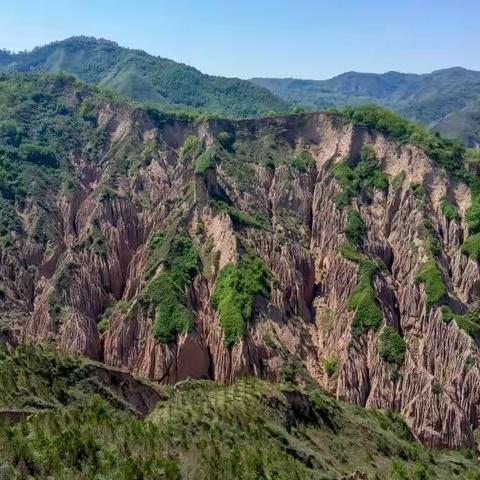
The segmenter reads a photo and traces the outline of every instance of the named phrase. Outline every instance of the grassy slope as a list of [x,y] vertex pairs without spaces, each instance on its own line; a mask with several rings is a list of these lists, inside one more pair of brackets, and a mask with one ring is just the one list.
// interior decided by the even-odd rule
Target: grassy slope
[[23,347],[0,356],[0,408],[10,409],[27,397],[36,412],[15,423],[0,422],[0,478],[24,478],[89,479],[193,478],[205,479],[335,479],[359,469],[375,478],[423,479],[428,478],[476,478],[473,473],[480,466],[468,453],[427,451],[413,440],[407,427],[399,417],[392,414],[341,404],[316,389],[304,391],[287,384],[272,384],[250,378],[231,386],[222,386],[206,381],[185,383],[177,388],[162,387],[163,398],[147,420],[140,420],[88,387],[86,381],[91,375],[91,367],[82,361],[65,358],[46,350],[30,347]]
[[0,67],[9,71],[57,72],[62,71],[76,75],[82,80],[113,88],[120,93],[137,101],[153,103],[160,106],[199,110],[220,115],[236,117],[245,117],[266,115],[269,111],[280,112],[288,110],[288,104],[265,89],[243,80],[205,75],[194,68],[168,59],[152,56],[142,51],[123,48],[113,42],[84,37],[73,37],[60,42],[55,42],[26,53],[0,56]]

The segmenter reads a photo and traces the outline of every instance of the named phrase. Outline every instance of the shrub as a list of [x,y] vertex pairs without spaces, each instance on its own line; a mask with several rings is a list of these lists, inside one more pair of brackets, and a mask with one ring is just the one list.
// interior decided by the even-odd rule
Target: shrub
[[[153,329],[153,335],[160,343],[171,343],[175,341],[177,334],[189,331],[193,326],[193,315],[187,307],[185,290],[198,271],[198,254],[189,237],[178,235],[172,235],[165,247],[165,255],[156,259],[156,266],[163,262],[163,269],[158,276],[148,283],[141,297],[141,303],[155,305],[156,313]],[[150,244],[150,249],[163,248],[164,237],[154,236]],[[150,276],[157,269],[150,265]]]
[[215,167],[216,161],[216,150],[212,147],[198,157],[195,168],[195,174],[202,175],[208,170]]
[[261,295],[268,298],[270,289],[271,273],[259,257],[249,254],[237,264],[239,265],[228,264],[221,270],[217,279],[212,297],[212,305],[218,311],[220,323],[224,331],[225,343],[229,348],[240,338],[244,335],[247,323],[253,316],[253,309],[256,295]]
[[185,140],[182,149],[183,157],[190,156],[190,155],[194,157],[198,154],[201,149],[201,141],[198,137],[194,136],[188,136]]
[[443,276],[439,268],[435,259],[431,258],[423,265],[416,277],[416,283],[421,283],[425,284],[425,289],[427,300],[427,305],[430,307],[440,302],[446,293],[446,288],[443,280]]
[[10,235],[11,231],[21,232],[21,225],[19,220],[15,213],[13,205],[0,197],[0,236]]
[[360,279],[358,284],[352,293],[348,301],[348,309],[355,311],[355,317],[352,326],[352,336],[357,337],[365,331],[370,329],[377,330],[381,324],[383,317],[382,311],[378,305],[375,290],[373,286],[373,277],[375,273],[379,268],[377,264],[371,261],[366,260],[362,260],[360,264]]
[[332,174],[340,185],[342,192],[337,195],[335,200],[336,204],[339,208],[343,208],[349,205],[353,197],[360,195],[370,196],[374,188],[384,190],[388,188],[389,183],[387,175],[381,171],[372,146],[366,145],[361,149],[360,160],[356,165],[352,166],[345,161],[335,165],[332,170]]
[[379,350],[380,356],[384,361],[395,367],[400,367],[404,362],[406,350],[406,344],[404,340],[396,331],[396,330],[389,326],[385,326],[380,337],[380,346]]
[[426,195],[425,189],[423,185],[419,183],[413,183],[410,185],[410,189],[414,197],[418,199],[419,200],[423,200],[425,197],[425,193]]
[[301,172],[305,172],[315,165],[315,161],[309,151],[304,150],[292,160],[292,167]]
[[243,212],[225,202],[220,200],[217,200],[214,202],[218,209],[229,215],[234,225],[239,226],[245,226],[257,228],[262,229],[267,229],[268,225],[266,219],[260,215],[253,216],[245,212]]
[[338,358],[334,357],[329,357],[331,358],[328,358],[324,361],[323,366],[324,370],[328,377],[332,377],[333,376],[338,372],[339,366],[339,362]]
[[367,230],[366,226],[359,212],[350,207],[347,216],[347,222],[345,227],[343,231],[345,234],[349,242],[354,245],[358,245],[361,243],[364,236]]
[[0,144],[3,143],[10,146],[15,147],[19,147],[21,140],[21,134],[19,130],[18,126],[16,122],[11,120],[0,121]]
[[479,233],[480,233],[480,195],[476,195],[472,200],[471,206],[467,210],[465,215],[469,228],[469,235],[473,235]]
[[233,144],[235,139],[233,135],[228,132],[224,131],[221,131],[217,136],[217,140],[220,145],[227,151],[231,151]]
[[451,221],[456,220],[459,218],[458,213],[456,209],[453,204],[450,203],[446,197],[443,197],[440,202],[440,206],[442,213],[445,217],[446,218]]
[[471,236],[464,240],[461,249],[462,253],[467,255],[474,260],[479,261],[480,259],[480,233],[477,233]]

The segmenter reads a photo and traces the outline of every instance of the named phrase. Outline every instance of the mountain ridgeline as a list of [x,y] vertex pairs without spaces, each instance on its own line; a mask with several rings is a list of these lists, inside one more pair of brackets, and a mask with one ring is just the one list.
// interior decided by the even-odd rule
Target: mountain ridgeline
[[456,67],[437,71],[427,74],[408,74],[396,72],[377,74],[349,72],[327,80],[310,80],[263,78],[255,78],[251,80],[255,85],[267,88],[273,93],[289,102],[308,106],[315,109],[323,109],[370,103],[376,103],[391,109],[412,120],[428,125],[446,135],[460,138],[471,147],[480,145],[478,113],[480,109],[480,72]]
[[76,75],[79,79],[113,89],[122,95],[137,101],[149,103],[164,109],[196,111],[232,117],[245,117],[264,116],[270,113],[288,112],[289,104],[262,87],[258,87],[244,80],[206,75],[192,67],[163,58],[150,55],[143,51],[124,48],[111,41],[86,37],[73,37],[63,41],[55,42],[35,49],[31,51],[14,54],[4,51],[0,53],[0,69],[10,72],[33,72],[42,73],[63,72]]

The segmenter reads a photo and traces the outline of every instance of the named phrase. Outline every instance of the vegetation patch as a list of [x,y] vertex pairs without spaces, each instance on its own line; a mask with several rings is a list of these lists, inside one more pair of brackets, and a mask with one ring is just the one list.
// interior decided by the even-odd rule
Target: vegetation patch
[[228,214],[235,226],[243,226],[256,228],[263,229],[268,229],[268,223],[266,219],[262,216],[258,214],[254,216],[247,213],[243,212],[231,205],[221,200],[215,200],[214,202],[218,209]]
[[443,298],[446,293],[446,289],[442,273],[439,268],[437,262],[434,258],[430,258],[422,267],[417,275],[415,280],[418,284],[422,283],[425,284],[425,289],[427,300],[427,305],[430,307],[439,303]]
[[328,377],[332,377],[337,374],[340,366],[340,363],[337,357],[329,357],[324,361],[323,366],[324,370]]
[[217,160],[217,155],[215,147],[212,147],[198,157],[196,162],[195,169],[195,175],[202,175],[206,173],[206,171],[215,167]]
[[196,136],[188,136],[185,140],[182,149],[183,158],[187,157],[196,158],[201,153],[202,149],[202,142],[200,138]]
[[381,266],[380,261],[372,261],[367,259],[359,253],[356,247],[349,243],[339,246],[339,253],[346,259],[359,265],[360,273],[360,279],[358,284],[349,297],[347,306],[349,310],[355,311],[355,315],[352,325],[352,336],[357,337],[366,331],[372,329],[377,331],[383,319],[383,315],[378,303],[376,293],[373,284],[373,278],[375,273],[380,270]]
[[462,245],[461,249],[462,253],[467,255],[474,260],[479,261],[480,259],[480,233],[475,233],[477,234],[472,235],[465,239]]
[[378,263],[368,260],[363,260],[360,264],[360,279],[358,285],[353,291],[348,301],[348,309],[355,312],[355,317],[352,323],[352,336],[357,337],[366,331],[371,330],[377,330],[380,326],[383,319],[383,314],[378,304],[375,290],[373,286],[373,279],[374,275],[379,269]]
[[347,239],[351,244],[356,245],[360,244],[367,230],[367,228],[359,212],[353,208],[349,208],[347,216],[347,222],[345,227],[343,231],[345,234]]
[[356,107],[347,107],[339,113],[350,121],[357,125],[362,125],[367,127],[373,131],[378,131],[394,138],[402,143],[410,143],[416,145],[424,150],[427,155],[451,173],[464,179],[469,183],[470,175],[464,168],[464,162],[465,148],[460,141],[443,138],[422,127],[407,120],[390,111],[375,105],[367,105]]
[[225,266],[220,272],[215,285],[212,301],[214,308],[218,311],[220,323],[223,328],[226,346],[231,347],[245,334],[247,322],[253,318],[255,297],[261,295],[268,299],[272,277],[271,273],[260,258],[249,253],[236,265],[230,264]]
[[469,312],[463,315],[454,313],[451,308],[445,305],[446,306],[442,306],[442,318],[446,323],[450,323],[453,319],[456,322],[457,326],[463,330],[472,337],[474,337],[480,334],[480,315],[478,311]]
[[316,164],[311,154],[306,150],[304,150],[294,158],[292,162],[292,167],[298,171],[303,173],[306,172]]
[[412,193],[413,196],[418,200],[423,201],[425,198],[426,193],[423,185],[419,183],[411,183],[410,185],[410,189]]
[[[155,306],[156,314],[153,329],[153,335],[160,343],[171,343],[175,341],[178,334],[190,331],[193,326],[193,316],[187,306],[186,289],[198,272],[199,256],[190,238],[177,234],[168,243],[166,249],[167,253],[156,257],[154,261],[162,264],[162,269],[158,275],[147,283],[140,300],[143,304]],[[155,237],[149,247],[163,249],[164,239],[160,237]],[[151,264],[149,268],[153,273],[155,269]]]
[[389,183],[388,178],[380,169],[374,150],[371,146],[366,145],[362,148],[359,162],[355,165],[351,165],[347,162],[342,162],[334,166],[332,170],[333,175],[340,185],[341,189],[341,193],[336,196],[335,200],[336,204],[340,209],[349,206],[354,197],[360,195],[370,197],[373,189],[376,188],[384,190],[388,188]]
[[396,368],[398,368],[404,363],[406,351],[406,341],[399,335],[395,329],[387,325],[384,328],[380,337],[379,352],[381,358],[386,362]]
[[221,131],[217,136],[217,142],[226,150],[231,152],[235,139],[234,135],[226,131]]
[[476,195],[472,197],[471,206],[466,210],[465,218],[467,221],[469,229],[469,235],[473,235],[479,233],[480,233],[480,195]]
[[15,213],[12,205],[4,199],[0,198],[0,236],[10,235],[11,231],[17,232],[21,232],[21,225],[19,220]]
[[453,204],[449,202],[447,198],[443,197],[440,202],[440,205],[441,211],[445,218],[446,218],[451,221],[456,220],[460,217],[459,216],[457,210]]

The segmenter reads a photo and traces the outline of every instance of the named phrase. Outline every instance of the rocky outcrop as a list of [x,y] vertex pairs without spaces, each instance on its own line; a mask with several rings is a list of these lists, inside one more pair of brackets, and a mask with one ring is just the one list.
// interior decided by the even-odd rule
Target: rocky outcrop
[[[424,222],[428,218],[439,241],[439,261],[451,304],[463,312],[477,301],[480,287],[480,267],[461,253],[460,246],[467,233],[464,220],[446,220],[439,209],[440,199],[447,195],[455,204],[462,218],[471,201],[467,187],[452,180],[418,148],[400,144],[329,114],[308,114],[262,120],[191,122],[177,120],[159,124],[137,113],[104,107],[97,122],[109,135],[102,164],[82,157],[72,161],[81,183],[71,199],[58,194],[48,212],[57,234],[47,250],[28,236],[16,238],[14,250],[2,250],[0,267],[5,297],[1,309],[19,339],[38,342],[52,341],[65,351],[79,353],[159,382],[175,383],[187,378],[210,378],[224,383],[246,374],[278,380],[292,358],[305,368],[305,374],[343,400],[369,407],[395,409],[403,414],[419,439],[429,446],[474,446],[473,432],[480,420],[480,393],[479,344],[453,322],[444,323],[440,306],[427,306],[425,287],[414,280],[428,256]],[[371,199],[353,198],[353,204],[367,227],[361,250],[364,257],[383,261],[386,267],[374,275],[374,290],[383,315],[382,325],[355,338],[351,327],[355,314],[347,303],[360,278],[359,266],[338,253],[345,240],[346,209],[337,208],[334,198],[342,189],[332,175],[330,167],[346,158],[357,159],[364,144],[369,144],[391,183],[386,191],[375,190]],[[160,343],[152,333],[156,311],[144,301],[150,242],[155,234],[167,232],[174,225],[180,225],[200,253],[201,267],[186,292],[186,306],[193,314],[193,328],[170,343]],[[211,300],[218,274],[225,265],[236,262],[248,250],[254,250],[271,270],[274,279],[269,298],[256,298],[254,320],[248,324],[246,335],[230,348],[225,345],[223,328]],[[187,138],[196,135],[206,148],[213,148],[221,131],[235,137],[234,150],[225,149],[205,173],[195,175],[195,157],[181,150]],[[389,325],[406,341],[405,360],[395,369],[379,355],[382,326]],[[131,141],[140,146],[138,156],[149,160],[135,163],[126,172],[115,171],[111,165]],[[240,221],[223,204],[264,223]],[[422,202],[412,193],[411,184],[422,184],[427,192]],[[25,220],[37,214],[33,205],[24,205],[20,213]],[[293,159],[306,152],[311,160],[296,167]],[[326,361],[335,360],[336,370],[327,372]]]

